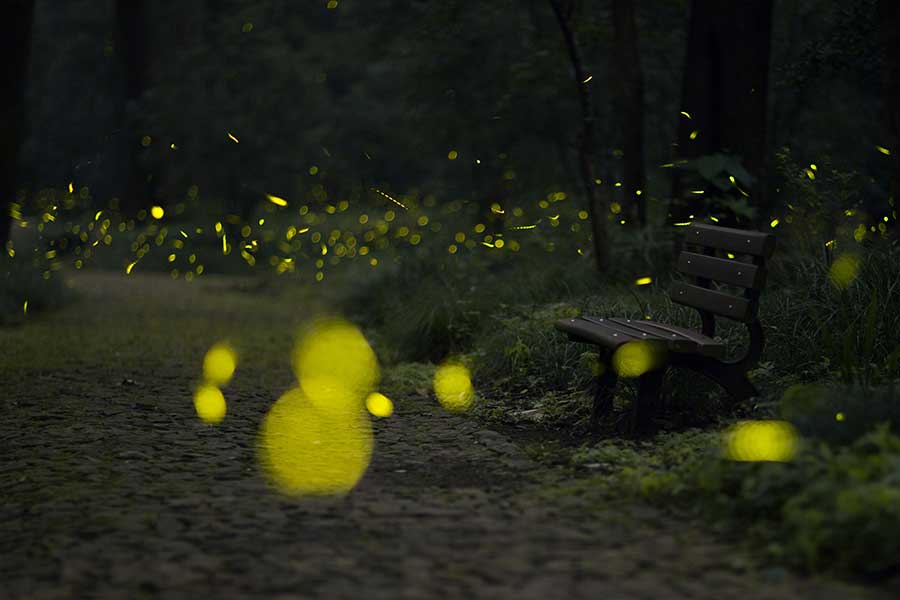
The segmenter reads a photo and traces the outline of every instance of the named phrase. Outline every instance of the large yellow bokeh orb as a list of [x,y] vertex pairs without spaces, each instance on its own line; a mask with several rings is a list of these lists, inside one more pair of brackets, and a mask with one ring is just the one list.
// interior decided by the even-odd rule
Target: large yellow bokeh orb
[[464,412],[470,408],[475,398],[475,392],[471,382],[471,377],[468,369],[462,364],[450,362],[440,366],[435,372],[433,383],[436,395],[443,408],[451,412]]
[[218,343],[211,347],[204,357],[203,364],[203,371],[204,377],[207,383],[218,386],[223,386],[230,382],[236,368],[237,361],[235,352],[228,344],[222,343]]
[[217,387],[210,385],[202,385],[196,391],[194,397],[194,404],[197,414],[205,423],[212,424],[218,424],[223,420],[227,410],[225,398],[222,393]]
[[829,269],[828,278],[832,285],[839,289],[845,289],[849,287],[858,276],[861,264],[861,260],[859,256],[855,254],[843,254],[835,259]]
[[348,493],[358,482],[370,464],[373,446],[372,424],[362,409],[347,411],[323,410],[309,399],[298,387],[284,394],[272,407],[263,422],[258,440],[258,458],[264,473],[269,481],[283,493],[294,496],[311,495],[332,495]]
[[365,398],[376,388],[379,378],[379,371],[376,356],[359,329],[347,322],[332,319],[319,321],[313,324],[301,339],[293,354],[293,366],[303,392],[313,404],[324,407],[336,402],[350,402],[361,409]]
[[799,437],[792,425],[785,421],[747,421],[735,425],[725,436],[725,454],[727,458],[737,461],[762,461],[783,462],[790,461],[796,454],[799,444]]
[[621,378],[635,378],[660,367],[664,360],[664,349],[654,343],[642,341],[633,341],[620,346],[614,353],[612,359],[612,367]]

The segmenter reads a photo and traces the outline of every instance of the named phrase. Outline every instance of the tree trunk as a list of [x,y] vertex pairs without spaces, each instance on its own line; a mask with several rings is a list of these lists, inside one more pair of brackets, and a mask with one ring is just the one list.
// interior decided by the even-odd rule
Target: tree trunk
[[611,84],[617,95],[618,111],[621,117],[624,164],[623,187],[627,208],[642,227],[647,225],[646,206],[643,138],[643,77],[641,67],[635,13],[637,0],[612,0],[612,16],[614,32],[614,66]]
[[601,188],[597,183],[594,169],[595,119],[590,86],[585,84],[588,74],[584,68],[574,22],[574,2],[570,0],[549,0],[560,27],[573,69],[580,104],[582,120],[582,128],[579,138],[579,165],[584,191],[592,226],[595,261],[598,270],[604,270],[608,264],[609,257],[606,227],[607,205],[601,193]]
[[890,202],[895,215],[900,203],[900,4],[894,0],[879,0],[879,18],[881,38],[881,45],[884,50],[883,81],[883,107],[887,131],[890,137],[892,166],[890,185]]
[[24,123],[25,119],[24,92],[26,84],[29,52],[31,45],[31,38],[34,4],[33,0],[13,0],[6,6],[4,15],[9,26],[0,38],[0,54],[3,58],[5,93],[0,94],[0,126],[4,134],[0,137],[0,209],[3,213],[0,217],[0,252],[6,252],[6,244],[9,239],[11,222],[11,206],[17,192],[19,151],[25,134]]
[[[742,164],[756,181],[749,191],[751,205],[757,209],[757,223],[771,219],[771,208],[766,190],[767,124],[767,102],[772,0],[692,0],[686,60],[683,74],[682,108],[690,117],[679,116],[676,159],[689,159],[716,153],[725,153],[740,157]],[[686,220],[693,210],[684,195],[683,182],[675,170],[669,216],[672,223]]]
[[140,132],[136,128],[135,112],[145,89],[148,72],[148,36],[146,26],[146,9],[143,0],[117,0],[115,6],[116,38],[116,47],[124,79],[124,100],[120,116],[121,146],[127,157],[126,169],[120,205],[123,210],[134,211],[148,206],[151,195],[151,183],[148,174],[144,172],[140,159],[142,149]]

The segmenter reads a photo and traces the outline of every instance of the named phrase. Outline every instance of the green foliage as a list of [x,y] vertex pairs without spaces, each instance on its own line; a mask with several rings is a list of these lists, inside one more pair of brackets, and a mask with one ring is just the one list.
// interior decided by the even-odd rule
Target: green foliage
[[900,395],[893,385],[873,388],[858,385],[848,386],[827,386],[819,384],[796,384],[787,390],[780,400],[781,417],[792,422],[805,437],[826,442],[833,446],[850,444],[880,424],[887,423],[895,431],[900,431]]
[[868,575],[885,575],[900,567],[900,438],[892,434],[886,425],[860,438],[856,443],[834,453],[823,447],[805,464],[809,478],[801,491],[785,500],[782,510],[786,541],[781,553],[791,562],[816,570],[831,569]]
[[641,498],[686,512],[722,528],[731,537],[765,551],[769,559],[803,569],[848,575],[886,576],[900,565],[900,439],[883,424],[848,445],[835,448],[810,440],[792,463],[743,463],[726,460],[721,453],[718,433],[697,431],[660,435],[655,441],[642,443],[606,442],[574,452],[572,464],[604,473],[587,481],[580,489],[598,497],[597,502],[628,501]]
[[750,190],[757,180],[747,172],[738,156],[718,153],[700,157],[696,159],[677,164],[677,168],[686,174],[683,184],[692,190],[704,190],[701,195],[689,195],[688,200],[691,204],[690,212],[695,215],[695,219],[713,217],[722,221],[732,221],[735,216],[746,222],[752,222],[756,217],[756,210],[740,192]]
[[419,363],[403,363],[389,368],[384,372],[381,387],[389,397],[399,397],[421,395],[430,393],[433,387],[433,380],[435,368],[433,364]]
[[900,339],[900,248],[886,243],[876,243],[868,247],[852,242],[838,242],[838,251],[856,253],[861,257],[858,275],[846,289],[837,289],[828,277],[830,265],[827,255],[800,254],[785,248],[785,256],[775,260],[768,288],[763,297],[760,312],[767,336],[765,359],[773,364],[775,379],[783,377],[782,383],[772,393],[780,393],[786,386],[804,379],[840,379],[847,383],[855,381],[868,386],[900,377],[896,360]]
[[[786,202],[783,209],[783,223],[778,233],[792,252],[799,254],[820,254],[826,242],[838,239],[843,243],[849,243],[861,223],[866,233],[873,220],[887,214],[888,204],[882,200],[881,205],[877,206],[865,177],[860,171],[840,169],[831,157],[824,155],[816,156],[815,171],[811,165],[802,165],[796,159],[792,150],[786,147],[775,152],[774,168],[782,182],[781,193]],[[880,225],[886,230],[886,225],[879,221]]]

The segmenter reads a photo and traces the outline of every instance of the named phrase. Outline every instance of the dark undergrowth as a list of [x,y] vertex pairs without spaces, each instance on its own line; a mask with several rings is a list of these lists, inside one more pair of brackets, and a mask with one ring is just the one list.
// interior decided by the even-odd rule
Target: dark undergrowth
[[[524,437],[539,458],[569,465],[579,473],[600,473],[582,480],[578,494],[590,489],[599,502],[642,499],[701,520],[732,539],[741,539],[770,561],[806,571],[876,579],[888,577],[900,567],[900,479],[900,360],[900,246],[884,241],[858,243],[851,238],[812,250],[787,239],[774,260],[760,310],[768,343],[761,362],[749,375],[762,394],[750,403],[736,406],[714,384],[693,373],[671,371],[664,386],[665,408],[655,421],[659,434],[641,441],[622,434],[635,388],[627,380],[620,384],[615,401],[615,414],[598,437],[588,435],[589,389],[600,358],[592,347],[571,343],[552,327],[556,319],[584,314],[643,318],[698,328],[697,312],[671,302],[664,291],[672,279],[661,256],[622,263],[607,277],[598,280],[588,259],[530,262],[527,257],[502,266],[485,261],[427,261],[383,271],[379,279],[355,287],[343,306],[370,330],[383,360],[398,366],[386,388],[396,393],[427,392],[433,365],[453,355],[469,365],[479,397],[473,415]],[[789,421],[798,437],[798,451],[791,461],[746,462],[727,459],[722,449],[723,432],[739,420]],[[717,332],[735,353],[747,342],[744,327],[721,322]],[[834,266],[843,262],[854,266],[847,281]],[[653,273],[652,285],[635,287],[634,279]]]
[[60,277],[51,276],[50,272],[36,267],[32,264],[17,261],[4,255],[0,259],[0,326],[10,326],[20,324],[30,316],[54,309],[66,303],[72,298],[72,294],[65,286]]

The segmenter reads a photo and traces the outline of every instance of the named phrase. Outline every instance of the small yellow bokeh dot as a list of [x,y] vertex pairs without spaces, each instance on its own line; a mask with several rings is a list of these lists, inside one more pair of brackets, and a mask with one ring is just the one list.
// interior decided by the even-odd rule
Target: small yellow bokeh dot
[[202,385],[196,391],[194,397],[194,404],[197,414],[205,423],[212,424],[217,424],[222,421],[226,413],[226,401],[221,391],[216,387],[212,385]]
[[464,412],[470,408],[475,398],[475,394],[469,371],[464,365],[453,362],[442,364],[436,371],[433,382],[436,395],[443,408],[451,412]]
[[456,160],[458,157],[458,152],[455,150],[451,150],[448,154],[447,156],[449,160]]
[[837,412],[835,416],[835,420],[839,422],[841,422],[845,421],[845,414],[842,412]]
[[152,217],[158,220],[163,218],[165,212],[162,207],[157,205],[152,207],[150,212]]
[[152,138],[148,135],[144,135],[141,140],[141,145],[144,147],[148,147],[152,142]]
[[376,417],[385,418],[392,415],[394,409],[392,401],[384,395],[376,392],[369,395],[366,399],[366,407],[369,412]]
[[792,425],[785,421],[747,421],[735,425],[725,436],[725,454],[727,458],[737,461],[760,461],[783,462],[789,461],[795,456],[798,446],[798,436]]
[[236,368],[237,361],[235,352],[228,344],[222,343],[218,343],[211,347],[204,357],[203,364],[203,371],[205,380],[211,384],[219,386],[224,386],[230,381]]

